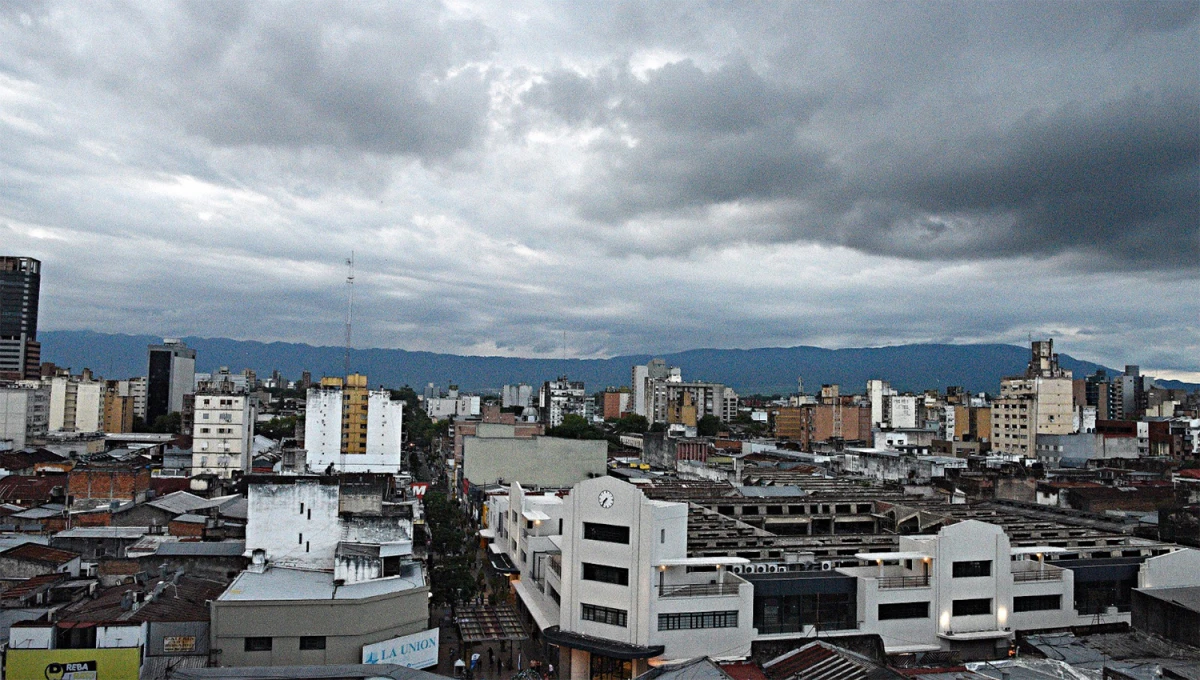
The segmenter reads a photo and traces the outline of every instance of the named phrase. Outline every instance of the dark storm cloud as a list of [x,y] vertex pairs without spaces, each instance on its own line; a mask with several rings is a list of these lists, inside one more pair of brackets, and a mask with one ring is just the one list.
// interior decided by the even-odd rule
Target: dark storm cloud
[[[1196,267],[1200,248],[1200,94],[1173,96],[1170,100],[1138,91],[1125,100],[1089,105],[1072,103],[1049,115],[1030,115],[1005,131],[900,151],[888,173],[868,172],[854,180],[863,198],[888,207],[847,239],[847,244],[868,250],[887,250],[909,256],[956,257],[1048,254],[1079,249],[1109,267],[1113,260],[1135,267]],[[905,222],[931,220],[929,216],[961,218],[962,228],[976,231],[975,237],[939,243],[940,232],[925,239],[906,239],[894,232]],[[895,149],[877,148],[879,154],[897,153]]]
[[[527,105],[551,112],[568,125],[608,132],[592,142],[588,181],[572,198],[580,216],[606,226],[674,214],[693,215],[724,204],[757,205],[764,223],[756,237],[849,246],[866,252],[922,259],[974,259],[1032,255],[1079,254],[1084,267],[1193,268],[1200,257],[1200,98],[1195,76],[1173,63],[1144,79],[1146,45],[1137,37],[1148,32],[1181,33],[1170,53],[1183,60],[1199,58],[1194,5],[1113,5],[1108,16],[1082,4],[989,6],[914,3],[880,8],[878,21],[848,19],[840,28],[861,27],[867,35],[848,44],[849,75],[822,81],[819,64],[830,55],[815,55],[805,48],[802,12],[783,17],[772,36],[795,34],[797,44],[768,49],[773,61],[744,56],[705,71],[689,58],[635,75],[629,63],[616,63],[589,74],[564,69],[546,74],[525,96]],[[1066,78],[1060,92],[1031,74],[1029,102],[1006,98],[1005,91],[1019,85],[1023,68]],[[1003,59],[1013,62],[1012,82],[999,81],[989,103],[977,82],[1009,77],[990,70]],[[732,225],[715,239],[738,243],[746,237],[741,225]],[[1088,87],[1096,79],[1109,90]]]

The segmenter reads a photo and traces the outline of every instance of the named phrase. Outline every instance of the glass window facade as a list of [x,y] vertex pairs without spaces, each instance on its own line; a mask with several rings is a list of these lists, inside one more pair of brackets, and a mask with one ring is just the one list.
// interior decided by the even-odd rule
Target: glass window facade
[[815,626],[819,630],[841,630],[857,628],[855,595],[848,593],[812,593],[804,594],[754,597],[754,626],[763,634],[799,632],[809,626]]

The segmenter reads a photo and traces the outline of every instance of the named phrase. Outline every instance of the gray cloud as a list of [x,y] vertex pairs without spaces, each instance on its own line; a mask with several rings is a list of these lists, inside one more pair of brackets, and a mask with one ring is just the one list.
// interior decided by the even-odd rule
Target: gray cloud
[[573,354],[589,356],[710,346],[872,345],[919,341],[1023,341],[1027,334],[1055,333],[1065,352],[1107,362],[1200,371],[1200,296],[1181,294],[1200,285],[1200,19],[1196,3],[863,2],[708,5],[693,3],[552,3],[518,0],[501,6],[483,3],[3,3],[0,13],[0,247],[40,257],[47,263],[42,326],[340,343],[345,312],[344,258],[354,249],[358,260],[356,344],[442,351],[558,355],[564,329]]

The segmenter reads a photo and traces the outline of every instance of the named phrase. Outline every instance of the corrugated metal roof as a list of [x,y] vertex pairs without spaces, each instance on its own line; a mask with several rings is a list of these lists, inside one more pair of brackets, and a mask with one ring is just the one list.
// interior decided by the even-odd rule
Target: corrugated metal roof
[[191,512],[195,510],[213,506],[213,501],[201,497],[186,491],[177,491],[148,502],[147,504],[171,513],[180,514]]
[[169,541],[159,544],[154,554],[160,556],[242,556],[245,551],[245,541],[237,541],[202,542],[198,541]]
[[141,526],[121,526],[117,527],[107,526],[96,526],[94,527],[77,527],[60,532],[54,535],[55,538],[86,538],[93,539],[112,538],[137,539],[149,533],[149,527]]

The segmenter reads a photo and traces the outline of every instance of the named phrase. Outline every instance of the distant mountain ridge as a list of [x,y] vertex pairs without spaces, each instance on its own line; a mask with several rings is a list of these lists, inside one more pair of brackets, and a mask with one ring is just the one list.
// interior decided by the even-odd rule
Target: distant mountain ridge
[[[684,379],[721,382],[744,394],[785,394],[795,392],[797,378],[802,376],[807,393],[815,392],[821,384],[838,383],[847,393],[863,392],[867,380],[878,378],[905,392],[959,385],[973,392],[997,393],[1001,377],[1022,373],[1029,359],[1029,348],[1002,344],[916,344],[874,348],[827,349],[807,346],[749,349],[698,349],[668,354],[619,356],[606,359],[537,359],[456,355],[396,349],[356,349],[352,351],[351,369],[367,375],[371,385],[398,387],[407,383],[419,391],[429,381],[444,389],[447,384],[458,384],[463,391],[498,390],[502,385],[524,382],[532,386],[561,375],[585,382],[589,391],[630,384],[631,367],[657,356],[682,369]],[[225,365],[236,372],[248,367],[264,378],[277,369],[288,379],[298,379],[304,369],[316,377],[342,374],[344,348],[295,343],[242,341],[219,338],[183,337],[183,341],[197,351],[197,371],[211,371]],[[108,334],[85,331],[41,331],[42,358],[78,372],[85,367],[106,378],[123,378],[146,374],[147,345],[162,342],[160,336]],[[1060,354],[1060,364],[1078,377],[1093,374],[1100,365]],[[1173,381],[1157,381],[1165,387],[1195,389],[1198,385]]]

